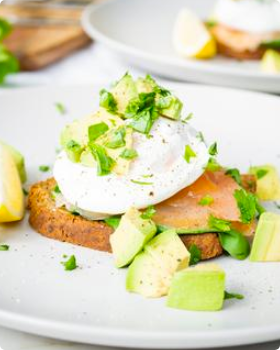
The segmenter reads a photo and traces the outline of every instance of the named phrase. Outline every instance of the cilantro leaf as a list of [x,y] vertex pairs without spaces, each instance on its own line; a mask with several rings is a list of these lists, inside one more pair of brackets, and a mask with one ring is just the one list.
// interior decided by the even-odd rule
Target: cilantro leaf
[[242,295],[237,293],[233,293],[225,291],[224,298],[224,300],[232,299],[236,299],[240,300],[244,299],[244,296]]
[[207,195],[200,199],[201,200],[197,203],[202,206],[206,206],[212,204],[214,201],[213,197],[209,195]]
[[190,163],[191,158],[193,158],[197,156],[197,155],[193,150],[190,145],[186,145],[185,148],[184,159],[188,162],[186,163]]
[[50,170],[50,166],[46,165],[40,165],[39,168],[40,171],[43,172],[48,172]]
[[117,217],[111,217],[104,219],[104,222],[111,227],[116,230],[119,225],[120,221],[121,221],[121,217],[115,216]]
[[217,143],[217,142],[213,143],[209,148],[209,155],[214,156],[216,156],[218,154]]
[[3,18],[0,18],[0,41],[1,41],[11,33],[12,29],[12,25],[7,21]]
[[148,206],[144,212],[142,212],[141,217],[143,219],[151,219],[154,215],[156,212],[155,208],[153,207],[155,206],[150,205],[152,206]]
[[185,118],[181,120],[183,123],[187,123],[189,121],[193,118],[193,113],[189,113]]
[[94,124],[90,126],[89,125],[88,132],[88,137],[90,142],[92,142],[99,138],[101,136],[109,130],[109,128],[107,124],[103,122],[99,122],[101,123]]
[[213,172],[217,171],[221,169],[221,165],[219,164],[215,158],[211,157],[210,158],[206,167],[207,172],[208,171],[212,171]]
[[198,245],[192,244],[188,249],[189,253],[191,254],[190,261],[190,265],[195,265],[199,262],[201,261],[201,250],[196,246]]
[[62,261],[62,265],[64,265],[65,271],[71,271],[77,268],[78,267],[76,261],[76,257],[73,255],[71,255],[69,259],[67,261],[63,262]]
[[97,172],[98,176],[102,176],[110,174],[115,162],[107,153],[104,147],[101,146],[93,143],[89,143],[89,148],[95,159],[97,163]]
[[198,138],[200,141],[205,143],[205,138],[202,132],[201,131],[197,133],[196,138]]
[[19,69],[19,63],[16,57],[11,53],[2,45],[0,43],[0,84],[4,82],[5,77],[9,74],[16,73]]
[[240,172],[237,168],[233,168],[231,169],[227,169],[225,174],[231,176],[236,182],[238,184],[241,186],[242,186],[242,184]]
[[130,181],[135,184],[142,185],[153,185],[153,183],[151,182],[145,182],[131,179]]
[[83,150],[83,149],[80,145],[80,144],[73,140],[70,140],[66,145],[66,150],[67,154],[71,161],[75,162],[79,162],[81,154]]
[[126,145],[126,141],[125,139],[126,135],[126,131],[125,127],[121,127],[119,128],[108,136],[109,140],[110,141],[107,141],[105,145],[107,148],[116,149],[122,147]]
[[8,246],[10,245],[3,244],[1,245],[0,246],[0,251],[8,251],[10,247]]
[[278,40],[273,40],[264,42],[260,45],[263,47],[272,49],[276,49],[276,50],[280,49],[280,39],[276,39]]
[[132,149],[124,149],[120,155],[121,158],[128,160],[132,160],[138,157],[138,154],[136,150]]
[[99,101],[100,106],[104,108],[108,111],[114,113],[117,111],[117,103],[112,93],[111,93],[104,89],[102,89],[99,94],[100,98],[100,103]]
[[234,192],[234,196],[237,202],[240,212],[240,216],[242,223],[249,223],[254,219],[257,212],[256,203],[256,197],[252,194],[248,192],[247,192],[243,189],[239,189],[241,190],[237,190]]
[[267,175],[268,171],[267,169],[258,169],[256,172],[256,176],[258,180],[262,178]]
[[24,196],[28,196],[29,192],[27,189],[23,188],[22,189]]
[[218,231],[219,232],[227,232],[231,230],[230,223],[229,221],[217,218],[212,215],[210,215],[208,224],[211,229],[214,229]]
[[62,115],[66,114],[66,108],[61,102],[57,102],[56,101],[55,106],[58,112]]
[[248,241],[244,236],[243,234],[238,232],[239,231],[231,230],[227,232],[218,232],[219,236],[220,242],[224,250],[230,254],[230,255],[236,259],[240,260],[244,260],[245,259],[249,256],[250,252],[250,245]]

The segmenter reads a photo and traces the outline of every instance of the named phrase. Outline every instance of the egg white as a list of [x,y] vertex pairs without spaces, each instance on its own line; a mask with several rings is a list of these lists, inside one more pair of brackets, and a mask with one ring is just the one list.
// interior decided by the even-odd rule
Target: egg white
[[257,33],[277,32],[280,31],[280,3],[276,0],[264,0],[262,1],[258,0],[218,0],[214,10],[213,17],[217,22],[224,24],[234,29],[248,32]]
[[[129,172],[125,175],[112,174],[105,176],[97,176],[96,166],[91,168],[78,163],[74,163],[69,160],[65,152],[60,153],[54,165],[54,176],[66,201],[83,210],[96,213],[105,213],[110,215],[121,214],[125,212],[132,206],[141,209],[162,202],[197,180],[203,173],[209,158],[207,146],[197,136],[197,132],[186,123],[160,118],[154,124],[150,138],[137,132],[133,133],[133,148],[137,150],[139,156],[131,162]],[[185,145],[190,145],[195,152],[197,156],[192,158],[189,163],[184,159]],[[143,184],[134,183],[135,181],[147,183]]]

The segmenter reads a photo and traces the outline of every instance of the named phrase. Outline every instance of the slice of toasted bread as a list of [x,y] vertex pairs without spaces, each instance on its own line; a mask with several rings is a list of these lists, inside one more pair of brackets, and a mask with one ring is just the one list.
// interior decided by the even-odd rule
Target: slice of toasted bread
[[[29,223],[38,232],[47,237],[98,250],[107,252],[111,252],[109,237],[113,233],[113,229],[102,221],[90,221],[80,216],[76,216],[61,208],[57,208],[54,200],[52,196],[52,192],[56,184],[55,180],[52,178],[45,181],[37,183],[31,187],[28,200],[28,207],[30,211]],[[222,255],[223,251],[217,234],[213,233],[207,233],[196,235],[179,235],[187,248],[194,244],[201,250],[202,259],[205,260]]]

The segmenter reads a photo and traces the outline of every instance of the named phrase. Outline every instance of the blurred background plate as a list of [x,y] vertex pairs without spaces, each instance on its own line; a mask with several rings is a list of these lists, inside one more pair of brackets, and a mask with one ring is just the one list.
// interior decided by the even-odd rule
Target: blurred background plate
[[116,52],[125,60],[131,64],[143,68],[151,73],[158,74],[165,77],[182,80],[257,90],[275,93],[280,93],[280,75],[270,75],[260,71],[259,62],[242,62],[220,57],[208,61],[188,60],[178,57],[174,51],[172,44],[172,35],[173,25],[177,14],[181,8],[188,7],[197,13],[201,18],[206,19],[211,13],[215,0],[139,0],[112,0],[99,5],[91,5],[86,8],[83,17],[83,26],[87,33],[93,38],[101,42]]

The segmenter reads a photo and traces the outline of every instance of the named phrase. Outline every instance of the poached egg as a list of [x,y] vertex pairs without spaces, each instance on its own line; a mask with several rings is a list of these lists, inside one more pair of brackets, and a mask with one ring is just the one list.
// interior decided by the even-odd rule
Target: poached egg
[[[54,176],[66,202],[88,213],[98,214],[97,218],[109,215],[123,214],[131,207],[142,209],[161,202],[171,197],[184,188],[196,181],[204,172],[209,159],[208,148],[198,135],[197,131],[188,124],[181,121],[175,121],[165,118],[159,118],[154,124],[149,137],[138,132],[133,133],[133,148],[138,152],[138,157],[131,161],[129,170],[126,174],[120,175],[114,173],[104,176],[98,176],[96,167],[88,167],[81,164],[71,162],[64,151],[59,154],[54,165]],[[188,144],[196,154],[187,161],[184,157],[185,148]]]

